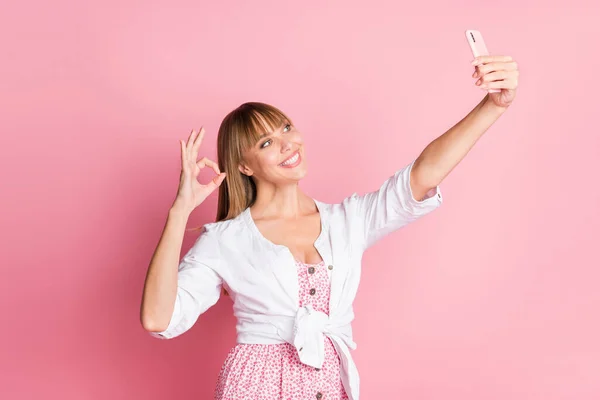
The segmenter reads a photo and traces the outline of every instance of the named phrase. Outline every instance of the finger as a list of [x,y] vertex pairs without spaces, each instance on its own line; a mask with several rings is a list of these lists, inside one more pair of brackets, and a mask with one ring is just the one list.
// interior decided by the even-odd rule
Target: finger
[[201,127],[198,135],[195,140],[193,144],[191,155],[192,155],[192,159],[195,161],[197,160],[198,154],[199,149],[204,137],[205,131],[203,127]]
[[510,76],[508,72],[504,71],[494,71],[496,72],[491,72],[486,74],[479,79],[478,82],[483,83],[495,81],[505,79],[509,77]]
[[224,172],[220,174],[216,177],[215,181],[218,187],[219,186],[220,186],[222,182],[223,182],[226,177],[226,173]]
[[184,168],[186,164],[186,150],[185,145],[183,140],[179,140],[181,151],[181,156],[182,168]]
[[494,55],[484,55],[476,57],[472,60],[472,65],[477,65],[486,64],[494,62],[508,62],[513,61],[512,57],[510,56]]
[[208,186],[211,191],[211,192],[221,185],[226,176],[226,173],[221,173],[223,174],[220,174],[211,180],[206,186]]
[[513,80],[507,79],[491,82],[489,82],[481,85],[480,87],[487,89],[514,89],[516,86]]
[[509,71],[513,71],[517,69],[517,65],[516,62],[498,62],[494,63],[491,63],[483,65],[476,66],[476,70],[478,71],[478,77],[492,71],[502,71],[500,70]]
[[194,129],[193,128],[186,144],[186,151],[188,159],[191,159],[191,151],[192,145],[196,136],[196,133]]
[[481,56],[475,57],[473,61],[472,60],[472,65],[476,65],[485,64],[492,62],[507,62],[512,61],[512,57],[510,56],[494,55],[485,55]]
[[215,162],[211,160],[206,157],[204,157],[199,161],[198,160],[197,164],[200,168],[201,169],[205,167],[206,165],[210,166],[217,175],[221,173],[218,166]]

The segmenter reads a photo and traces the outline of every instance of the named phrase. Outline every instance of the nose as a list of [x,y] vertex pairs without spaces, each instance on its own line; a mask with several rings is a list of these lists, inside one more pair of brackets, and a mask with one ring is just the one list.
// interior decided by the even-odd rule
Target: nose
[[282,153],[284,153],[292,148],[292,144],[289,140],[285,139],[282,139],[282,144],[281,149]]

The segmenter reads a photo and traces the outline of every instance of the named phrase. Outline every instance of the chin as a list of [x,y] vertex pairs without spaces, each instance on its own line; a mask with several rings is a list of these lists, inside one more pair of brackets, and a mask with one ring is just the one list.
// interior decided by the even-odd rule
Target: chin
[[302,165],[300,165],[294,169],[289,171],[284,175],[287,177],[291,180],[295,181],[299,181],[301,179],[305,176],[306,176],[307,172],[306,168]]

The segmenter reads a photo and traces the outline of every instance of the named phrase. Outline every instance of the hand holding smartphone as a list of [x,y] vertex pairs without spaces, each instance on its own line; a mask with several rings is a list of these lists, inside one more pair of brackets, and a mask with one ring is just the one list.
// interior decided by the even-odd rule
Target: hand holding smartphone
[[[486,46],[481,33],[477,30],[465,30],[466,37],[474,57],[478,57],[484,55],[489,55],[489,53]],[[488,93],[492,93],[501,92],[501,89],[488,89]]]

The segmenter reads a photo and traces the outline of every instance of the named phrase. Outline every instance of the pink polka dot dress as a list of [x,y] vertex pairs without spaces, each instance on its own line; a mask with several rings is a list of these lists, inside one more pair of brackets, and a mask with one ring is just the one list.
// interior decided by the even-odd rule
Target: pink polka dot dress
[[[229,352],[219,374],[214,395],[214,400],[272,400],[307,399],[336,400],[349,399],[342,385],[340,371],[340,359],[331,340],[325,336],[325,361],[320,370],[300,362],[295,347],[289,343],[275,344],[238,344]],[[329,314],[330,283],[326,266],[323,261],[317,264],[306,264],[296,260],[298,274],[300,307],[308,304],[318,311]]]

